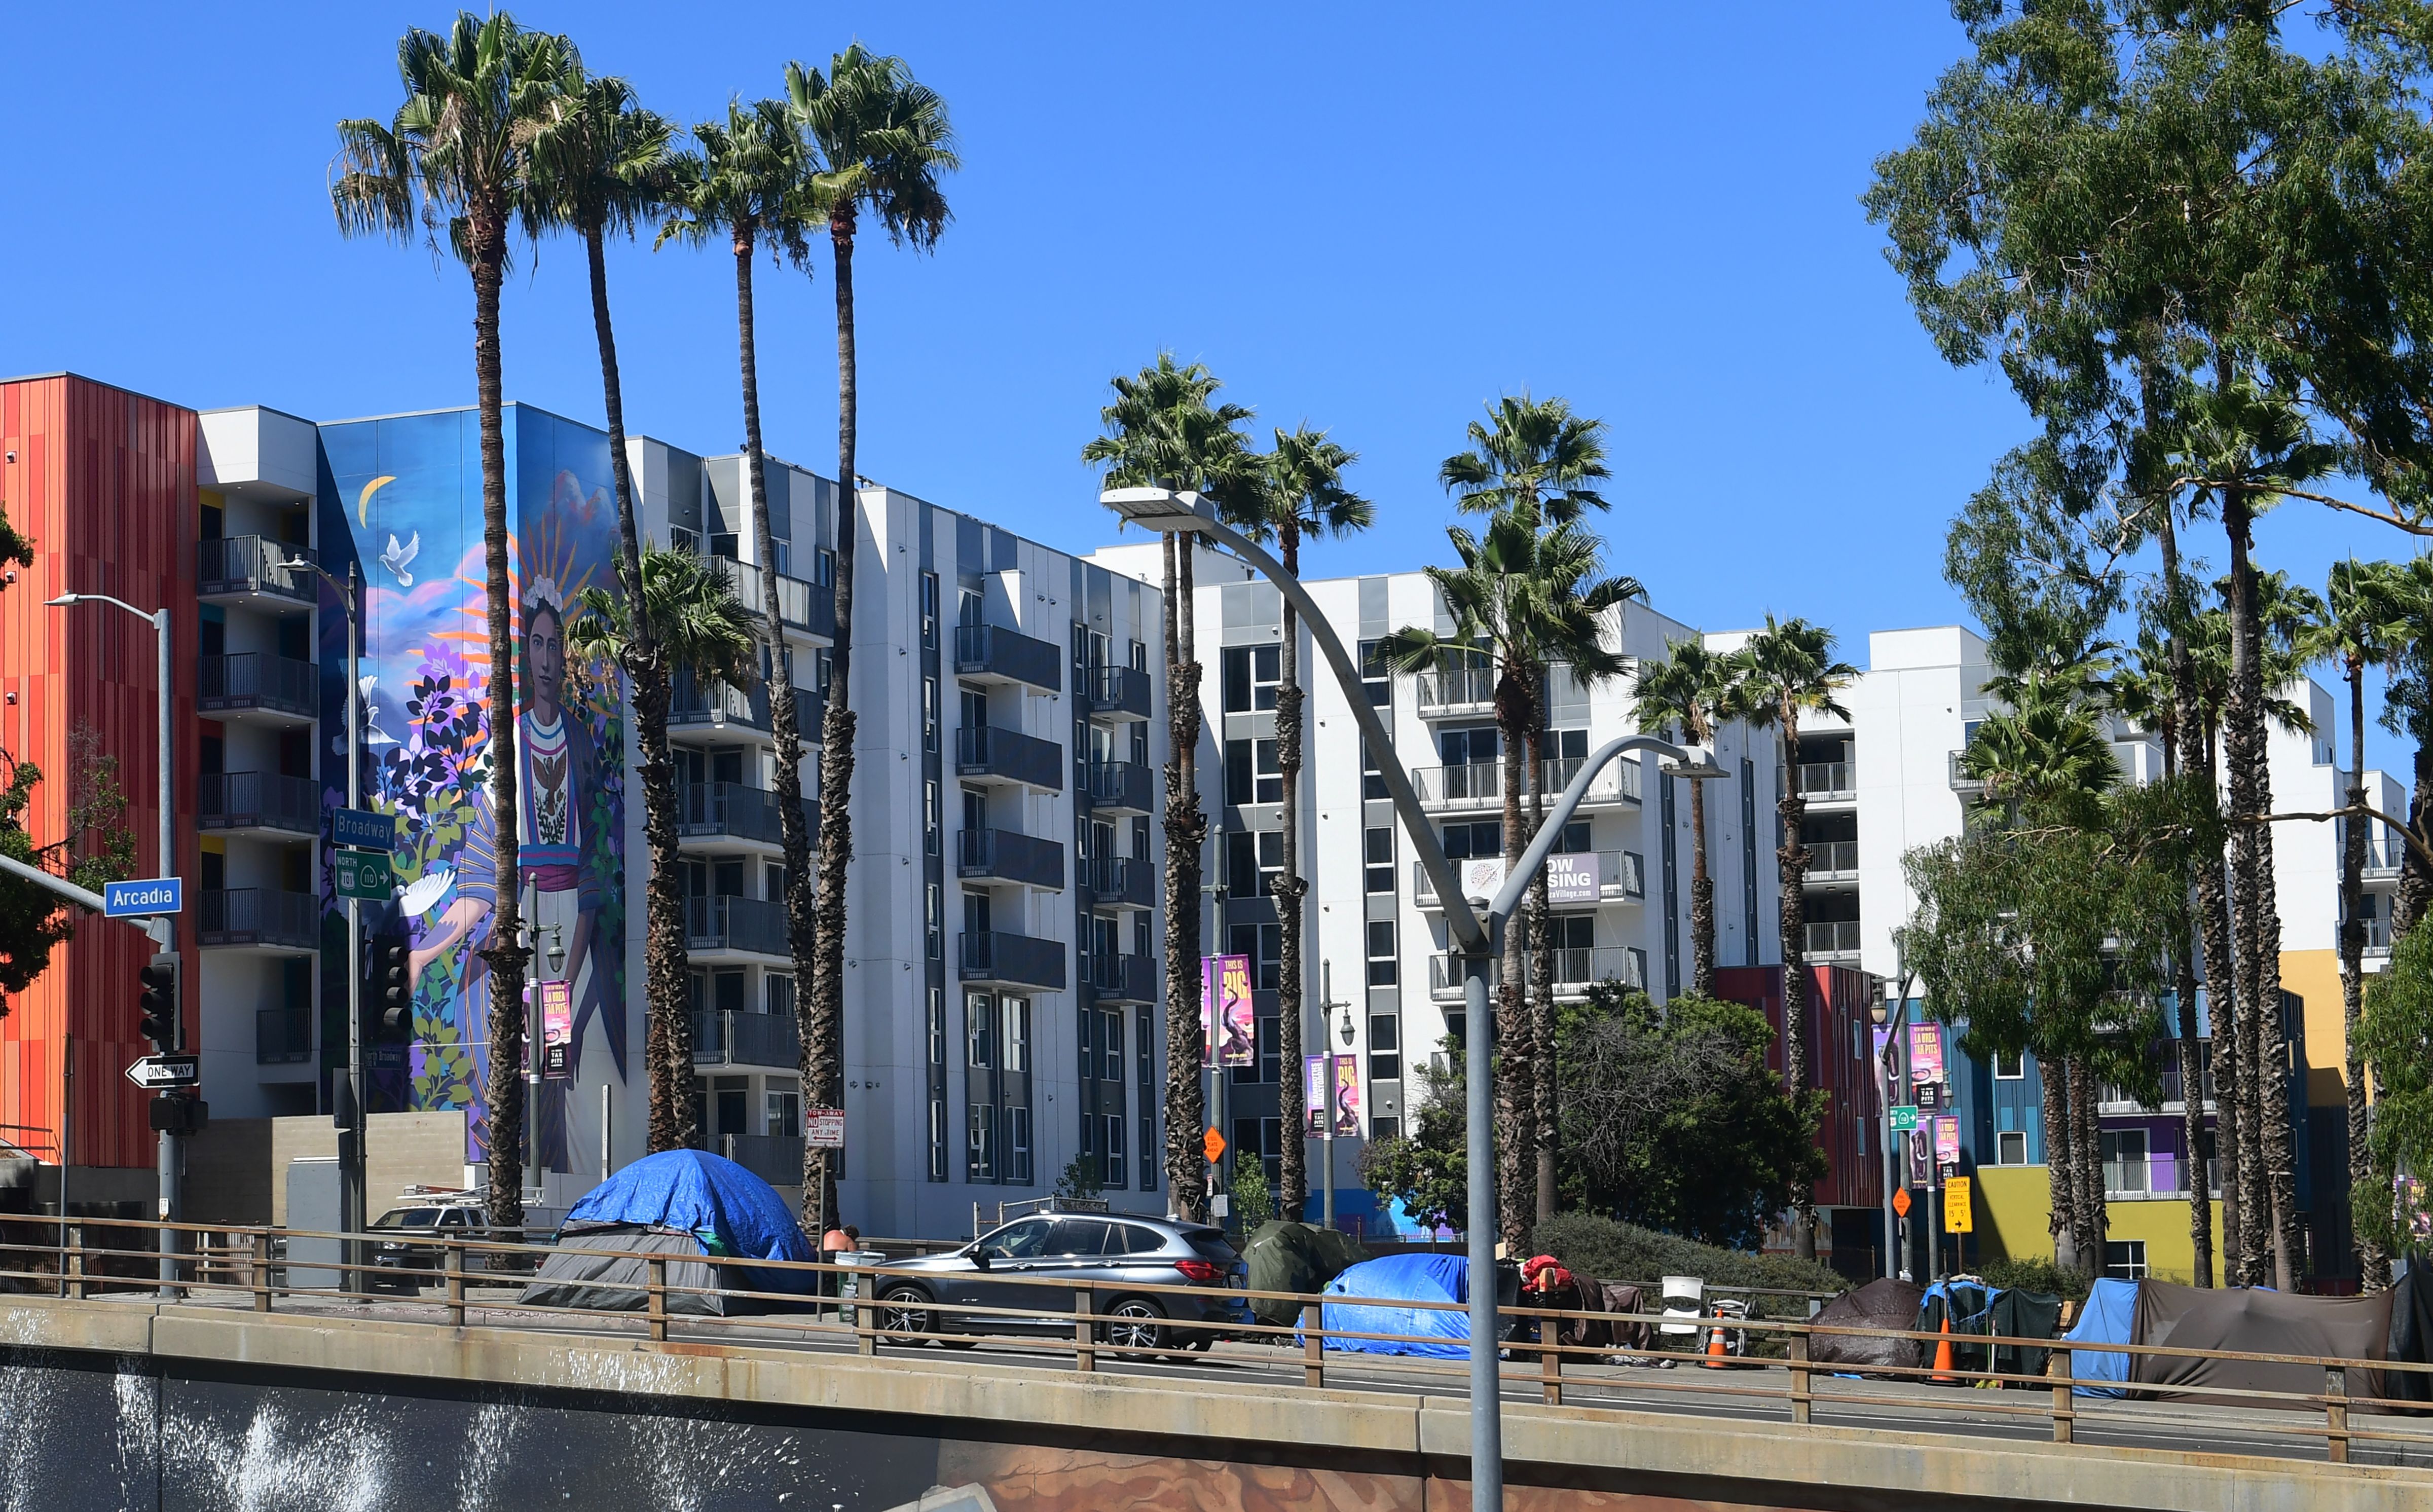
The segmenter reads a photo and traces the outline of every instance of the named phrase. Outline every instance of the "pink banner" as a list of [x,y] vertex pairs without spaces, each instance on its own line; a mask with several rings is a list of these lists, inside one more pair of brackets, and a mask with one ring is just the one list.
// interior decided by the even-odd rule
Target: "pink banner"
[[1247,955],[1211,956],[1203,959],[1203,1066],[1247,1067],[1257,1063],[1250,959]]

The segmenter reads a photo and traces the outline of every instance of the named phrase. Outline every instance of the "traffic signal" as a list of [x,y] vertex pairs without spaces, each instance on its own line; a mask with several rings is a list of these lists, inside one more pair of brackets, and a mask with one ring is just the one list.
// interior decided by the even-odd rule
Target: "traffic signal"
[[157,953],[140,972],[142,1018],[139,1028],[143,1037],[152,1042],[160,1051],[175,1050],[179,1018],[178,957],[173,951]]
[[413,987],[410,969],[410,947],[404,935],[383,935],[376,940],[374,979],[378,989],[377,1034],[381,1039],[410,1040],[413,1032]]

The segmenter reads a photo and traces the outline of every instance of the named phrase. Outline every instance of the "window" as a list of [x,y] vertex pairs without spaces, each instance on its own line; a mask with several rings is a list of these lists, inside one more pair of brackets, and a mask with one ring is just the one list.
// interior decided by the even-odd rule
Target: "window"
[[1385,800],[1390,797],[1380,765],[1365,736],[1361,739],[1361,750],[1364,800]]
[[984,1068],[992,1064],[994,1003],[989,994],[967,994],[966,1019],[967,1066]]
[[1226,833],[1227,884],[1230,894],[1237,899],[1269,895],[1283,870],[1282,832],[1270,830],[1254,832],[1234,831]]
[[961,589],[959,593],[958,625],[968,627],[981,625],[983,619],[983,595],[977,590]]
[[2142,1128],[2103,1131],[2100,1137],[2106,1190],[2113,1193],[2144,1193],[2149,1190],[2148,1134]]
[[783,538],[772,538],[772,562],[781,575],[791,576],[791,541]]
[[1398,963],[1395,936],[1395,924],[1389,920],[1369,921],[1366,926],[1367,955],[1367,984],[1372,987],[1396,985],[1398,977]]
[[946,1106],[943,1097],[931,1096],[928,1105],[928,1179],[933,1181],[944,1181],[947,1178],[946,1160]]
[[[1119,1010],[1096,1011],[1095,1015],[1098,1021],[1097,1046],[1099,1053],[1097,1065],[1093,1074],[1102,1080],[1120,1084],[1123,1079],[1123,1015]],[[1120,1136],[1112,1147],[1119,1150],[1121,1143]]]
[[794,977],[790,975],[772,973],[764,977],[764,1006],[767,1013],[791,1019],[795,1012]]
[[1101,1180],[1107,1185],[1121,1189],[1126,1183],[1125,1148],[1125,1120],[1119,1113],[1102,1115],[1103,1138],[1101,1148]]
[[1394,872],[1394,830],[1389,826],[1370,826],[1364,830],[1365,892],[1370,893],[1389,893],[1395,890]]
[[931,987],[928,991],[927,1020],[927,1059],[930,1065],[943,1067],[946,1062],[946,1035],[943,988]]
[[1237,739],[1226,741],[1226,802],[1233,805],[1279,803],[1284,799],[1278,742],[1272,739]]
[[1012,1184],[1028,1185],[1032,1181],[1030,1142],[1031,1127],[1031,1111],[1027,1107],[1015,1106],[1005,1109],[1006,1181]]
[[835,553],[832,550],[822,548],[815,551],[815,582],[822,586],[832,586],[834,583]]
[[969,1111],[969,1142],[967,1155],[967,1177],[972,1181],[995,1181],[995,1110],[992,1104],[974,1102]]
[[999,1048],[1001,1052],[1001,1068],[1010,1072],[1020,1072],[1029,1070],[1028,1053],[1030,1023],[1030,1004],[1029,999],[1010,996],[1002,1000],[1002,1020]]
[[2018,1080],[2024,1079],[2024,1057],[2022,1052],[2005,1052],[1998,1050],[1993,1057],[1993,1075],[1997,1080]]
[[2104,1272],[2107,1278],[2126,1280],[2144,1279],[2148,1275],[2145,1240],[2130,1240],[2126,1241],[2106,1241],[2104,1248]]
[[940,581],[936,572],[923,572],[920,578],[919,606],[921,637],[925,645],[935,643],[940,603]]
[[1238,1159],[1255,1153],[1259,1159],[1264,1179],[1272,1183],[1280,1179],[1281,1156],[1280,1119],[1268,1118],[1238,1118],[1234,1120],[1234,1149]]
[[1387,1116],[1372,1116],[1370,1120],[1371,1142],[1380,1142],[1400,1137],[1399,1130],[1400,1122],[1399,1117]]
[[1223,701],[1226,713],[1274,709],[1280,678],[1280,645],[1227,648],[1223,653]]
[[940,787],[935,780],[924,780],[924,813],[925,845],[927,853],[933,856],[940,854],[942,845],[942,823]]
[[1372,1081],[1400,1079],[1399,1022],[1394,1014],[1370,1014],[1368,1022],[1369,1079]]
[[787,1138],[800,1137],[802,1131],[800,1114],[801,1099],[798,1092],[791,1090],[768,1090],[765,1100],[766,1132],[773,1136]]
[[1503,850],[1500,821],[1480,821],[1472,823],[1445,824],[1441,832],[1441,841],[1448,858],[1455,860],[1501,857]]
[[1252,978],[1255,990],[1275,991],[1280,984],[1281,925],[1236,924],[1229,927],[1229,953],[1250,957],[1252,967]]
[[1559,833],[1551,854],[1567,855],[1590,854],[1591,850],[1591,836],[1590,821],[1574,820],[1565,824]]
[[1363,690],[1373,706],[1387,706],[1391,698],[1390,670],[1381,652],[1382,638],[1369,638],[1358,641],[1357,653]]
[[939,751],[940,711],[940,687],[938,678],[924,676],[923,684],[924,751],[933,753]]
[[942,959],[943,917],[943,892],[941,884],[931,883],[926,887],[926,927],[928,959]]

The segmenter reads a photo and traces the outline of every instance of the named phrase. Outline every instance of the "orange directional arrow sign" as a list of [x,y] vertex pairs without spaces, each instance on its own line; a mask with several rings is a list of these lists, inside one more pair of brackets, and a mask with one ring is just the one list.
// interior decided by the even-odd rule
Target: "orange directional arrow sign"
[[1204,1133],[1202,1146],[1207,1161],[1212,1164],[1219,1161],[1227,1147],[1227,1142],[1216,1128],[1210,1127]]

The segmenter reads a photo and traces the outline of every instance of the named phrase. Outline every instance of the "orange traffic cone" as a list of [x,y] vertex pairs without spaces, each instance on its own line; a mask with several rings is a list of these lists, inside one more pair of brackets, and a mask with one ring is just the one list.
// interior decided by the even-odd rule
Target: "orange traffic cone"
[[1933,1367],[1935,1373],[1932,1378],[1936,1384],[1956,1384],[1956,1378],[1950,1373],[1954,1368],[1953,1349],[1948,1337],[1950,1331],[1948,1312],[1940,1322],[1939,1333],[1943,1335],[1936,1347]]
[[1710,1330],[1704,1364],[1707,1368],[1729,1368],[1724,1362],[1727,1356],[1727,1343],[1724,1330],[1718,1327]]

